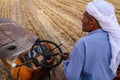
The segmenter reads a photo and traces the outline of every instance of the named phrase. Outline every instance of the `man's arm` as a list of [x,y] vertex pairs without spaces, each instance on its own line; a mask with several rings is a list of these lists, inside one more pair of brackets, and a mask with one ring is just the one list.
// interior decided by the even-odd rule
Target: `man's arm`
[[71,53],[70,54],[69,59],[68,60],[64,60],[64,72],[67,79],[68,80],[81,80],[81,74],[84,63],[84,57],[85,51],[85,47],[83,42],[79,43],[79,46],[77,45],[74,46]]

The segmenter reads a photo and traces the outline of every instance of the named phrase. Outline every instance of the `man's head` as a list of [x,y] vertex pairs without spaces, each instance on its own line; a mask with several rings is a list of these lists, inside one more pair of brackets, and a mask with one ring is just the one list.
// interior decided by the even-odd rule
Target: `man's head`
[[83,14],[83,17],[81,21],[82,23],[82,30],[86,32],[90,32],[99,28],[100,28],[100,27],[97,20],[92,16],[90,15],[89,14],[86,10]]
[[88,14],[92,15],[98,22],[99,24],[102,28],[102,29],[106,31],[105,28],[106,30],[106,26],[111,26],[108,28],[112,28],[115,27],[119,25],[118,22],[118,20],[116,19],[114,7],[113,5],[105,0],[93,0],[93,1],[88,3],[86,7],[86,12],[87,10]]

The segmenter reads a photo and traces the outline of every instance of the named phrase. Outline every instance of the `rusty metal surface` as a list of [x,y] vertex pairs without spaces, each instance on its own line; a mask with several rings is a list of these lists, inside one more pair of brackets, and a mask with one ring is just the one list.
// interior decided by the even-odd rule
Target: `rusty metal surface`
[[13,41],[13,40],[8,37],[3,33],[0,31],[0,45],[2,46]]
[[[1,47],[0,50],[0,58],[4,57],[8,57],[9,58],[19,54],[23,51],[25,50],[19,46],[18,47],[18,43],[17,45],[14,41],[13,43],[10,43],[6,45]],[[13,45],[17,47],[16,48],[11,50],[9,49],[8,48]]]
[[[3,24],[3,25],[0,25],[0,31],[3,32],[4,34],[7,35],[10,39],[15,40],[25,37],[24,38],[30,38],[31,36],[33,36],[33,34],[31,33],[27,30],[19,26],[19,25],[16,25],[15,23]],[[34,35],[35,36],[35,35]]]
[[27,38],[23,38],[19,39],[13,42],[17,43],[20,47],[21,47],[26,50],[31,48],[33,44],[34,43],[30,42]]
[[[37,38],[38,37],[27,30],[18,25],[17,24],[6,19],[0,18],[0,55],[1,55],[0,57],[3,57],[1,56],[5,57],[12,56],[17,54],[20,53],[25,50],[30,49],[34,42]],[[11,46],[16,46],[16,48],[12,50],[10,50],[7,48]]]
[[22,53],[22,52],[27,50],[30,49],[33,44],[33,43],[28,40],[24,38],[20,38],[22,39],[19,39],[15,41],[5,45],[0,48],[0,57],[10,57],[8,58],[13,57]]
[[0,18],[0,46],[4,45],[16,40],[23,38],[25,38],[30,41],[33,42],[37,39],[37,36],[36,36],[29,31],[25,29],[18,25],[14,22],[4,18]]

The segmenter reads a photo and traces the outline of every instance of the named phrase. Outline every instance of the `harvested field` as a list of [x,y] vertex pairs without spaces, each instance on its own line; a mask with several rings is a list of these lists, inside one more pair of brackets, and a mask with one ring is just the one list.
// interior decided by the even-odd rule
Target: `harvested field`
[[[82,16],[83,11],[84,13],[85,6],[89,1],[93,1],[91,0],[0,0],[0,17],[7,18],[15,22],[21,26],[27,29],[42,39],[49,40],[53,41],[59,44],[62,41],[64,41],[62,48],[64,51],[65,52],[70,52],[71,49],[75,42],[81,37],[85,35],[85,34],[81,29],[81,24],[80,20]],[[119,21],[120,23],[120,0],[106,0],[109,1],[115,6],[116,10],[116,14]],[[1,70],[1,67],[0,69],[0,77],[1,75],[0,80],[10,80],[9,78],[7,79],[6,79],[5,75],[7,75],[6,72]]]
[[[42,0],[0,0],[0,17],[8,18],[9,19],[16,22],[18,24],[27,29],[38,36],[42,39],[45,39],[54,41],[57,43],[61,42],[59,41],[64,41],[65,43],[63,46],[65,51],[70,51],[71,49],[71,48],[78,38],[84,35],[84,34],[81,30],[81,21],[80,23],[81,16],[84,10],[85,5],[92,0],[83,0],[85,1],[79,0]],[[119,21],[120,19],[120,13],[119,4],[118,0],[114,1],[115,0],[108,0],[111,2],[115,5],[116,9],[116,16],[117,14]]]

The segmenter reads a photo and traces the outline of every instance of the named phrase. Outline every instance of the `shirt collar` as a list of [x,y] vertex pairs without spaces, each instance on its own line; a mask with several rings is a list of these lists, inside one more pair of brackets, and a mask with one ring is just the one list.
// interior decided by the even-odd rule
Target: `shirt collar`
[[98,28],[100,29],[97,29],[89,33],[88,35],[90,35],[94,33],[102,32],[106,32],[102,30],[104,29]]

